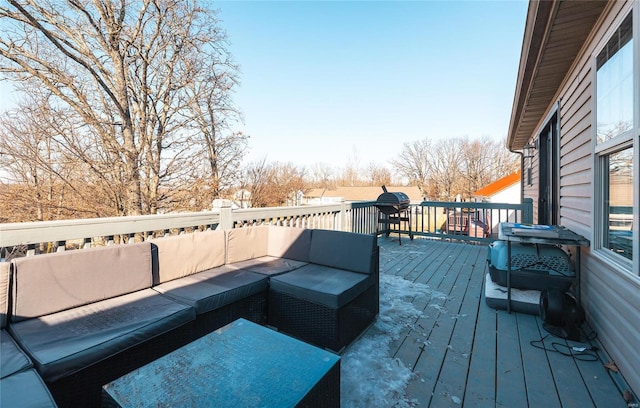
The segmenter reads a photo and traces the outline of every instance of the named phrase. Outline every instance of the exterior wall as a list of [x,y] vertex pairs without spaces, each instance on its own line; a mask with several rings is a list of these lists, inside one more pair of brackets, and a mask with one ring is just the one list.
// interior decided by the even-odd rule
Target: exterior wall
[[489,201],[495,203],[520,203],[521,198],[520,195],[520,183],[517,183],[498,192],[494,195],[490,197]]
[[[593,167],[595,163],[593,151],[594,145],[595,69],[592,58],[597,46],[607,37],[616,17],[629,11],[629,3],[620,1],[610,4],[594,29],[557,94],[553,105],[548,108],[547,116],[555,110],[555,101],[560,100],[560,134],[561,138],[560,167],[560,224],[586,237],[593,243],[594,179]],[[622,270],[591,248],[582,248],[581,282],[582,302],[590,325],[594,327],[606,351],[616,363],[622,374],[636,394],[640,394],[640,354],[637,341],[640,337],[640,278]],[[538,206],[538,161],[536,156],[533,160],[533,185],[524,187],[525,196],[534,199],[534,220],[537,220]],[[538,125],[538,132],[543,128],[545,116]],[[640,7],[640,2],[635,1],[635,7]],[[525,162],[525,173],[528,163],[528,158]],[[532,136],[532,140],[537,137],[537,133]]]
[[[481,202],[483,199],[491,203],[502,203],[521,204],[521,183],[518,182],[503,189],[488,197],[475,197],[476,202]],[[492,234],[497,234],[498,228],[498,224],[501,222],[510,222],[523,221],[515,219],[517,215],[515,210],[508,210],[505,215],[504,210],[491,209],[487,215],[487,219],[482,219],[482,221],[490,223],[490,226]]]

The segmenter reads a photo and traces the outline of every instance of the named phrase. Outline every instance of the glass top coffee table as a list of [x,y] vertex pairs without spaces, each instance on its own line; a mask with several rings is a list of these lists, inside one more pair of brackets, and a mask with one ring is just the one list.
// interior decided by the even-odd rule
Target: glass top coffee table
[[132,407],[152,406],[157,407],[285,407],[308,406],[340,407],[340,361],[339,356],[244,319],[240,319],[103,386],[103,406]]

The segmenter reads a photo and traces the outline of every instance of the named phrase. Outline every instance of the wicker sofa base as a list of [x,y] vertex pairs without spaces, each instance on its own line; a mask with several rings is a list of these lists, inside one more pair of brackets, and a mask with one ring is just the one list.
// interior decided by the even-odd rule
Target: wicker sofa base
[[336,352],[340,352],[363,332],[374,320],[378,312],[379,303],[377,286],[372,286],[349,303],[338,309],[332,308],[284,293],[269,289],[268,302],[268,324],[287,334],[316,345]]
[[264,326],[267,322],[267,291],[265,290],[238,301],[220,308],[197,316],[193,325],[195,329],[191,332],[192,340],[194,340],[212,332],[240,318],[246,319]]
[[70,376],[52,383],[47,384],[58,405],[62,407],[97,407],[101,405],[102,391],[102,385],[112,381],[131,371],[151,362],[237,319],[242,318],[264,325],[266,321],[267,294],[266,290],[246,298],[210,312],[197,316],[196,320],[188,323],[177,329],[129,349],[97,364],[86,368]]
[[[8,316],[20,316],[23,309],[29,312],[23,316],[34,317],[45,316],[75,307],[73,291],[82,289],[86,305],[153,289],[172,301],[170,306],[191,306],[190,322],[160,330],[152,339],[142,333],[115,350],[102,348],[103,343],[97,344],[95,357],[64,371],[67,377],[50,376],[46,384],[59,407],[101,406],[102,386],[191,342],[240,318],[263,325],[268,324],[287,334],[323,348],[339,352],[351,343],[373,322],[379,308],[378,253],[376,237],[337,231],[260,226],[161,238],[156,241],[56,254],[13,262],[3,273],[9,283],[31,279],[35,284],[10,287],[7,305]],[[324,267],[343,270],[348,274],[368,274],[370,286],[360,285],[345,289],[345,297],[361,291],[352,301],[337,309],[294,296],[269,288],[272,277],[292,272],[307,265],[315,266],[320,275]],[[50,305],[40,301],[39,289],[50,281],[60,285],[57,300]],[[137,273],[122,273],[117,277],[125,283],[114,286],[99,279],[110,275],[111,269],[118,271],[130,270]],[[321,294],[320,303],[332,293],[331,278],[322,282],[329,293],[323,293],[321,288],[311,289]],[[339,383],[339,372],[330,384],[319,388],[330,395]],[[232,297],[235,302],[198,315],[197,311],[223,304]],[[103,287],[112,289],[104,299]],[[83,268],[89,268],[93,274],[88,277]],[[205,248],[217,248],[212,251],[201,251]],[[201,281],[208,286],[196,287]],[[109,328],[109,320],[104,319],[105,326]],[[20,279],[7,279],[15,274]],[[311,276],[322,280],[322,275]],[[75,372],[73,367],[83,367]]]
[[71,375],[56,381],[46,383],[59,407],[99,407],[101,403],[101,386],[174,350],[187,344],[191,341],[194,322],[190,322],[185,325],[121,352],[114,356],[85,368]]

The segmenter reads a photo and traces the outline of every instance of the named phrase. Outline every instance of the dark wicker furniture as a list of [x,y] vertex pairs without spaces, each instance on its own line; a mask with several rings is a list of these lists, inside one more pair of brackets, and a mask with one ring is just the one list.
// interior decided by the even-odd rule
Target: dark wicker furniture
[[[262,407],[340,407],[340,358],[335,355],[246,320],[240,319],[108,384],[103,387],[104,406],[175,406]],[[189,381],[167,381],[167,378],[183,378]]]
[[372,323],[379,311],[379,252],[376,236],[321,230],[313,230],[310,251],[311,264],[271,279],[268,298],[269,310],[268,316],[269,324],[287,333],[319,346],[338,352],[342,351]]
[[273,326],[281,331],[328,349],[339,351],[353,341],[373,320],[378,312],[378,249],[376,236],[332,231],[270,226],[258,226],[221,231],[210,231],[156,239],[148,242],[58,253],[17,259],[0,269],[7,278],[0,282],[3,291],[2,302],[8,306],[7,333],[33,362],[36,376],[43,379],[59,406],[99,406],[103,385],[127,373],[240,318]]

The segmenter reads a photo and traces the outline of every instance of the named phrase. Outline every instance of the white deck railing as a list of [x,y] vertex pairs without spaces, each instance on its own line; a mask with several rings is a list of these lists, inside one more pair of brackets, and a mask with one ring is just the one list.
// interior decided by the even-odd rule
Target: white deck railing
[[20,255],[53,252],[73,248],[107,245],[114,243],[141,241],[153,237],[201,230],[228,229],[244,226],[268,224],[327,229],[366,233],[375,233],[376,229],[377,211],[372,202],[351,203],[343,202],[337,204],[294,207],[281,207],[246,209],[221,208],[220,210],[205,212],[86,219],[34,222],[0,224],[0,259],[8,258],[11,254]]
[[[205,212],[51,221],[0,224],[0,261],[13,257],[60,251],[68,249],[107,245],[114,243],[136,242],[159,236],[206,230],[229,229],[252,225],[278,225],[337,230],[369,234],[378,233],[392,233],[409,234],[409,222],[402,222],[398,225],[378,224],[378,211],[373,201],[363,202],[342,202],[337,204],[243,209],[222,208],[216,211]],[[411,235],[427,237],[434,239],[448,239],[481,242],[489,242],[496,239],[495,226],[500,222],[532,222],[532,200],[525,200],[525,204],[515,204],[452,202],[427,202],[411,205]]]

